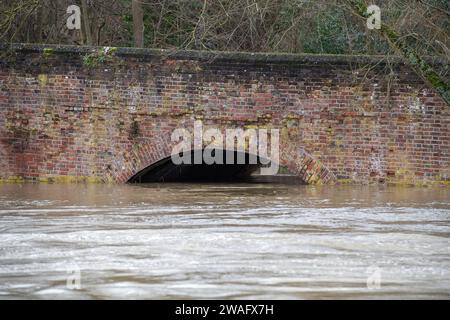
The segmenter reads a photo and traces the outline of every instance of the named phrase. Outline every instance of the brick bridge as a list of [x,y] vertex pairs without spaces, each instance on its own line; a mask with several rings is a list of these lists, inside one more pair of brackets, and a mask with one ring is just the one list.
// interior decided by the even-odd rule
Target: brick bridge
[[[201,119],[206,127],[280,128],[280,164],[308,183],[396,183],[422,185],[450,183],[449,148],[449,106],[407,66],[395,57],[265,54],[155,50],[145,49],[16,45],[1,48],[0,75],[0,181],[67,181],[126,182],[138,173],[170,156],[173,144],[169,138],[175,128],[185,127],[191,129],[195,119]],[[447,67],[446,62],[434,60],[442,67]]]

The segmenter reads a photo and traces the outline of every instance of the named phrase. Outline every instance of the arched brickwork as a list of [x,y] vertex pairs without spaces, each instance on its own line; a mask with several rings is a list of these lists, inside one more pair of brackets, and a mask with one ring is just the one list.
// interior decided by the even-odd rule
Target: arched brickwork
[[150,139],[146,139],[138,143],[136,148],[133,150],[131,159],[130,160],[125,167],[125,170],[118,171],[118,175],[115,180],[120,183],[124,183],[128,181],[132,177],[139,172],[163,159],[167,158],[171,156],[172,146],[170,141],[170,137],[166,136],[160,137],[154,137]]
[[337,182],[336,177],[331,170],[324,165],[321,161],[315,158],[307,152],[301,147],[295,148],[291,147],[280,151],[283,156],[281,163],[287,167],[290,171],[292,173],[300,177],[301,180],[308,184],[333,184]]
[[[332,184],[336,182],[336,176],[321,162],[312,156],[301,147],[287,147],[280,150],[280,165],[287,167],[291,173],[296,175],[303,181],[308,184]],[[162,137],[155,137],[151,139],[147,139],[139,143],[137,147],[131,152],[132,156],[124,169],[119,171],[119,175],[114,178],[117,182],[122,183],[126,182],[135,175],[156,163],[171,156],[173,144],[167,135]],[[295,146],[295,143],[290,144]]]

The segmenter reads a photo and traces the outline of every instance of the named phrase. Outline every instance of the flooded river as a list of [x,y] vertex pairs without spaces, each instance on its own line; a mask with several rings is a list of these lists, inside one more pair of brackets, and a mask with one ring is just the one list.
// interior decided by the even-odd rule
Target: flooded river
[[0,186],[0,299],[22,298],[41,299],[164,299],[205,298],[244,299],[379,298],[383,299],[424,298],[450,298],[450,190],[443,188],[369,187],[321,187],[275,184],[183,184],[109,185],[5,184]]

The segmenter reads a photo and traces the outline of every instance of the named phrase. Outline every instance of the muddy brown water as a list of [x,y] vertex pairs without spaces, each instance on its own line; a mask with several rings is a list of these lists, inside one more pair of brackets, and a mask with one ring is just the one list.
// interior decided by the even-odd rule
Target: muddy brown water
[[205,298],[244,299],[379,298],[383,299],[426,298],[450,298],[450,190],[446,188],[417,188],[374,186],[315,186],[275,184],[173,184],[114,185],[69,185],[47,184],[0,185],[0,299],[162,299]]

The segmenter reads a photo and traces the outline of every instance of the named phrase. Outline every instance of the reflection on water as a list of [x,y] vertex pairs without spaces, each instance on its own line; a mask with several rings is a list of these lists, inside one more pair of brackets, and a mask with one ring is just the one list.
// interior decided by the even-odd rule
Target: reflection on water
[[[153,299],[170,298],[289,298],[450,298],[450,189],[367,187],[316,187],[296,185],[252,184],[175,184],[114,186],[110,185],[26,185],[0,185],[0,299],[15,298],[149,298]],[[71,290],[66,287],[67,271],[76,267],[81,271],[81,290]],[[380,270],[380,289],[367,287],[367,278],[373,270]]]

